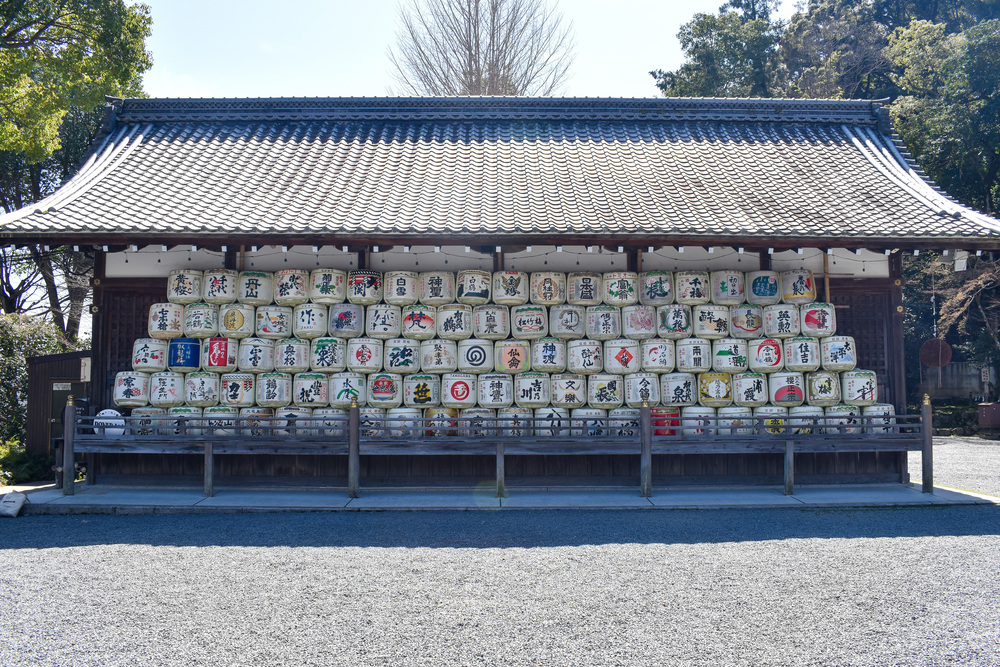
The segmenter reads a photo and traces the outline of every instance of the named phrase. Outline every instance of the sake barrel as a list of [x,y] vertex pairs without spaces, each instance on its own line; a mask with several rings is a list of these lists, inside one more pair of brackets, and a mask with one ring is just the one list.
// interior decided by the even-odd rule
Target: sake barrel
[[274,340],[254,337],[255,338],[245,338],[240,341],[238,356],[238,367],[240,371],[253,373],[270,372],[274,370]]
[[845,404],[859,407],[875,405],[878,399],[877,377],[875,371],[855,369],[841,373],[842,399]]
[[335,269],[321,268],[310,271],[309,294],[309,300],[314,303],[328,305],[345,302],[347,290],[347,275],[345,271]]
[[754,413],[755,421],[758,433],[769,435],[781,435],[785,433],[785,428],[788,412],[788,407],[769,405],[754,408]]
[[184,336],[184,311],[183,306],[173,303],[155,303],[150,306],[147,327],[148,334],[151,338],[167,340]]
[[197,407],[210,407],[218,404],[220,395],[220,379],[219,374],[210,372],[199,371],[190,373],[185,376],[185,403]]
[[821,339],[820,344],[821,363],[824,370],[831,371],[844,371],[853,370],[857,363],[855,342],[852,336],[831,336]]
[[442,376],[442,406],[453,408],[465,408],[475,406],[477,401],[476,386],[476,376],[472,374],[460,373],[447,373]]
[[428,340],[436,337],[437,327],[437,307],[419,304],[402,306],[401,315],[401,333],[403,337],[419,340]]
[[716,410],[717,422],[718,429],[717,434],[721,436],[744,436],[753,434],[753,413],[750,407],[732,406],[721,407]]
[[699,405],[715,408],[729,406],[733,402],[732,383],[732,378],[729,373],[707,372],[698,375],[699,391]]
[[895,422],[895,409],[893,405],[889,404],[876,404],[869,406],[862,407],[862,414],[866,432],[879,435],[887,435],[893,433]]
[[164,371],[151,374],[150,380],[149,403],[155,407],[168,408],[184,404],[184,374],[180,372]]
[[347,284],[347,300],[351,303],[365,306],[379,303],[383,296],[383,276],[381,272],[369,270],[355,270],[349,272]]
[[388,304],[399,307],[416,304],[419,298],[419,280],[417,271],[386,271],[384,278],[384,301]]
[[305,372],[300,372],[293,375],[293,401],[296,406],[303,407],[325,407],[329,405],[329,384],[327,376],[321,373]]
[[176,338],[171,340],[168,346],[167,361],[167,367],[172,371],[183,373],[198,371],[201,367],[201,345],[200,340],[192,338]]
[[674,301],[673,274],[668,271],[648,271],[640,274],[640,281],[639,299],[642,304],[655,307],[670,304]]
[[330,407],[335,408],[350,408],[354,402],[361,406],[365,405],[367,398],[365,375],[360,373],[350,372],[342,372],[329,375],[329,385]]
[[454,372],[457,368],[457,346],[456,341],[436,339],[420,341],[420,368],[422,372],[439,374]]
[[369,375],[367,385],[367,404],[373,407],[384,408],[395,408],[401,406],[403,397],[402,376],[396,373],[377,372]]
[[725,338],[712,341],[712,370],[719,372],[723,372],[732,374],[744,372],[748,369],[748,348],[747,341],[735,338]]
[[799,372],[779,371],[769,375],[768,379],[769,389],[769,400],[772,405],[785,407],[800,406],[805,400],[805,382],[803,374]]
[[824,432],[825,420],[825,413],[823,408],[809,405],[792,406],[788,410],[790,432],[795,435],[812,434],[820,434]]
[[510,315],[508,306],[492,304],[474,306],[473,311],[473,334],[476,338],[488,340],[504,340],[510,335]]
[[543,272],[531,272],[529,280],[529,299],[532,304],[543,306],[548,306],[560,304],[566,301],[566,273],[545,271]]
[[441,398],[441,383],[440,376],[429,374],[414,374],[403,376],[403,402],[406,407],[423,408],[439,406]]
[[[204,428],[203,408],[194,406],[184,405],[172,407],[168,409],[169,421],[175,435],[202,436]],[[183,430],[181,427],[183,421]]]
[[383,353],[383,341],[371,338],[353,338],[348,340],[347,347],[347,366],[350,371],[362,373],[374,373],[382,369]]
[[784,339],[783,351],[784,355],[784,368],[790,371],[806,372],[818,370],[820,366],[819,341],[814,337],[800,336],[792,338]]
[[169,343],[166,339],[146,338],[139,338],[134,341],[132,356],[132,370],[147,372],[157,372],[167,370],[167,354]]
[[471,337],[473,333],[472,314],[472,306],[464,304],[448,304],[439,307],[437,313],[437,338],[449,340],[459,340]]
[[237,280],[237,302],[254,306],[262,306],[269,305],[273,298],[273,274],[269,272],[253,271],[242,271]]
[[292,333],[292,322],[293,308],[286,306],[269,305],[256,307],[256,321],[255,336],[275,340],[291,337]]
[[529,340],[539,339],[548,335],[548,315],[546,307],[541,305],[527,304],[511,307],[511,334],[516,339]]
[[383,349],[383,368],[387,371],[401,374],[418,372],[420,368],[420,342],[416,340],[407,338],[393,338],[384,342]]
[[566,304],[560,304],[549,309],[549,325],[550,335],[563,340],[570,340],[585,337],[587,319],[585,306]]
[[328,316],[328,310],[325,305],[312,303],[297,304],[293,309],[292,324],[292,333],[296,338],[312,339],[327,336],[329,323]]
[[567,342],[567,369],[574,374],[591,374],[600,372],[604,369],[603,348],[601,341],[588,339],[578,339]]
[[493,300],[496,304],[508,306],[526,304],[529,298],[529,278],[527,273],[518,271],[499,271],[493,273]]
[[688,436],[710,435],[715,433],[716,428],[715,423],[716,413],[714,408],[702,406],[688,406],[681,409],[681,423],[683,435]]
[[780,276],[777,271],[764,270],[746,273],[746,299],[749,303],[763,306],[780,303],[782,295],[779,290]]
[[811,406],[826,407],[841,403],[841,382],[838,372],[824,371],[807,372],[806,381],[807,401]]
[[730,305],[729,320],[730,337],[748,339],[758,338],[764,335],[763,322],[763,311],[761,306],[752,304]]
[[695,374],[684,372],[668,373],[660,375],[660,393],[661,403],[666,406],[692,406],[696,404],[698,396],[697,391],[697,380]]
[[656,374],[648,372],[638,372],[626,375],[624,379],[625,383],[625,402],[630,407],[641,407],[645,405],[656,405],[660,403],[659,387],[659,380]]
[[708,304],[693,306],[693,336],[710,339],[729,337],[729,306]]
[[532,341],[531,348],[531,367],[536,370],[551,373],[561,373],[565,371],[567,363],[566,342],[557,338],[547,337]]
[[622,327],[624,337],[639,340],[656,336],[656,311],[653,306],[643,305],[632,305],[622,308]]
[[494,348],[494,362],[496,372],[515,374],[530,370],[530,341],[516,339],[495,341]]
[[476,374],[489,373],[494,371],[495,364],[493,356],[494,350],[494,342],[488,340],[473,338],[468,338],[457,343],[457,356],[458,362],[457,367],[460,372]]
[[607,409],[619,407],[624,404],[624,385],[623,378],[619,375],[600,373],[588,376],[588,403],[591,407]]
[[607,425],[607,410],[596,408],[576,408],[571,411],[570,427],[572,436],[576,437],[597,438],[603,437],[608,434]]
[[565,437],[569,435],[570,417],[569,409],[550,406],[535,410],[534,419],[535,428],[534,429],[535,436],[542,437]]
[[782,271],[780,276],[782,291],[782,299],[785,303],[794,304],[804,304],[816,301],[816,291],[815,282],[812,271],[805,269]]
[[401,314],[400,307],[383,303],[371,305],[366,308],[365,332],[367,337],[385,340],[401,337]]
[[533,410],[529,408],[519,407],[500,408],[497,412],[497,422],[500,434],[506,437],[526,437],[532,435],[532,428],[531,424],[533,416]]
[[285,407],[292,402],[292,375],[287,373],[272,372],[258,374],[256,385],[256,402],[260,407],[275,408]]
[[305,407],[288,406],[275,409],[274,434],[278,436],[314,436],[317,431],[313,424],[312,417],[312,409]]
[[250,373],[225,373],[220,376],[220,403],[224,406],[239,408],[253,406],[255,399],[255,382],[256,376]]
[[390,437],[417,437],[423,432],[423,427],[422,410],[418,408],[398,407],[387,409],[385,420],[385,425]]
[[608,305],[587,307],[586,335],[589,339],[599,341],[610,340],[621,336],[621,311],[619,307]]
[[803,335],[821,338],[833,335],[836,329],[836,314],[833,304],[827,303],[814,303],[802,304],[799,308],[800,314],[800,330]]
[[130,414],[131,434],[142,436],[149,436],[164,433],[163,428],[166,424],[165,416],[167,412],[166,408],[156,407],[138,407],[132,409]]
[[348,339],[363,336],[365,331],[365,324],[364,307],[360,305],[351,303],[340,303],[329,306],[329,320],[328,331],[330,336]]
[[568,274],[567,283],[567,298],[568,304],[580,306],[593,306],[601,304],[603,292],[603,281],[601,273],[591,272],[574,272]]
[[274,409],[257,406],[240,408],[239,416],[240,434],[252,437],[261,437],[272,434],[273,426]]
[[587,383],[585,375],[577,374],[554,374],[549,377],[551,394],[551,402],[553,406],[564,408],[583,407],[587,401]]
[[330,438],[343,438],[347,437],[349,414],[347,410],[334,408],[315,408],[313,411],[313,417],[317,426],[318,431],[318,435]]
[[203,272],[199,270],[180,269],[169,272],[167,284],[167,298],[169,302],[184,305],[199,302],[202,297]]
[[327,337],[312,339],[310,347],[310,369],[316,372],[331,373],[345,371],[347,362],[347,348],[345,339]]
[[430,306],[441,306],[455,302],[455,274],[447,271],[432,271],[419,273],[419,287],[420,303]]
[[150,393],[150,374],[145,372],[131,370],[118,372],[115,377],[113,396],[114,403],[120,407],[143,407],[149,403]]
[[742,303],[745,299],[744,274],[739,271],[726,269],[711,272],[710,279],[712,294],[712,302],[721,305],[737,305]]
[[297,373],[309,370],[310,364],[311,345],[308,340],[292,338],[275,341],[274,354],[274,367],[276,372]]
[[235,434],[235,424],[239,414],[239,408],[224,406],[212,406],[204,409],[203,412],[204,423],[207,435],[229,436]]
[[[673,436],[677,434],[677,429],[680,425],[681,407],[668,407],[660,406],[651,408],[652,434],[658,436]],[[637,427],[638,425],[638,418],[641,418],[641,412],[637,417]]]
[[619,437],[632,438],[638,436],[640,425],[640,410],[633,408],[618,408],[608,411],[608,425],[610,433],[613,437]]
[[238,366],[239,349],[240,341],[234,338],[222,337],[213,337],[202,340],[202,362],[204,370],[220,373],[228,373],[236,370]]
[[230,269],[218,268],[204,271],[202,293],[203,301],[214,304],[228,304],[236,301],[238,272]]
[[609,306],[622,307],[638,303],[638,273],[626,271],[618,272],[605,272],[602,277],[602,283],[603,303]]
[[457,434],[457,430],[459,410],[457,408],[436,407],[425,409],[424,414],[427,431],[427,435],[432,436],[453,436]]
[[628,338],[620,338],[604,342],[603,356],[604,370],[607,373],[623,375],[640,371],[641,366],[641,356],[639,348],[639,341]]
[[753,339],[748,342],[749,362],[749,368],[753,371],[767,373],[779,371],[783,368],[783,352],[780,340],[773,338]]
[[710,278],[707,271],[679,271],[674,275],[675,285],[675,301],[679,304],[693,306],[707,304],[711,301]]
[[643,371],[658,373],[672,372],[675,367],[675,344],[673,340],[667,340],[656,338],[651,338],[642,341],[640,345],[641,367]]
[[219,335],[232,338],[240,339],[253,336],[255,332],[255,325],[256,309],[253,305],[238,303],[220,305],[219,318]]
[[486,408],[495,409],[512,406],[514,402],[514,387],[513,376],[500,373],[491,373],[477,376],[477,399],[480,406]]
[[692,323],[692,314],[690,306],[681,304],[664,305],[657,308],[657,330],[659,337],[667,339],[680,339],[689,337],[693,334]]
[[764,335],[773,338],[788,338],[800,335],[800,318],[798,306],[791,304],[776,304],[763,307],[764,325]]
[[184,336],[190,338],[206,338],[218,335],[219,325],[219,307],[213,304],[200,302],[186,305],[184,311]]
[[359,411],[360,433],[361,436],[373,438],[381,435],[383,431],[386,411],[385,409],[373,407],[362,407]]
[[861,432],[860,420],[862,407],[841,404],[832,406],[825,407],[826,421],[827,427],[826,431],[828,435],[834,435],[857,434]]
[[713,364],[712,341],[701,338],[688,338],[676,341],[676,364],[678,371],[688,373],[697,373],[710,371]]
[[490,301],[491,293],[492,275],[489,271],[478,269],[466,269],[458,272],[456,280],[456,300],[460,303],[474,306],[486,304]]
[[526,408],[538,408],[547,406],[551,401],[551,388],[550,375],[540,372],[531,371],[514,375],[514,400],[519,407]]
[[734,402],[737,407],[758,407],[767,403],[769,397],[767,380],[767,376],[758,372],[746,372],[733,375],[734,395]]

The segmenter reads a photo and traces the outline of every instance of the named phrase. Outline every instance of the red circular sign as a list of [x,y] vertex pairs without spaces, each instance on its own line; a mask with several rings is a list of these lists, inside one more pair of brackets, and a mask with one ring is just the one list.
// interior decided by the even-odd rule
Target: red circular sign
[[463,381],[460,381],[452,384],[450,391],[454,399],[461,401],[466,399],[470,393],[470,388],[468,384]]

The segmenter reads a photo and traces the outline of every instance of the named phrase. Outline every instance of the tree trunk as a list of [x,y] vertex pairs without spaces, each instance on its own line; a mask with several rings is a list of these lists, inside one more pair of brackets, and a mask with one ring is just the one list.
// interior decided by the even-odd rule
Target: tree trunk
[[42,278],[49,303],[49,308],[53,323],[65,336],[66,326],[54,273],[51,257],[42,254],[38,246],[30,246],[31,255]]

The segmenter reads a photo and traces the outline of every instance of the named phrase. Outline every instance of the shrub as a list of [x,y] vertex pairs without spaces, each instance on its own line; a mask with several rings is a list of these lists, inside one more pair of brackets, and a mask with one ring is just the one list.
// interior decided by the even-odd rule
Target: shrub
[[52,475],[51,469],[54,462],[53,458],[28,453],[23,443],[13,440],[6,442],[0,443],[0,485],[11,485],[51,479]]

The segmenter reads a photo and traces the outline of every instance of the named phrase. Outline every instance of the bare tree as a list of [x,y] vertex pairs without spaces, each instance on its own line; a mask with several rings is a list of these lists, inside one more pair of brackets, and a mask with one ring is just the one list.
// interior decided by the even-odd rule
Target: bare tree
[[401,25],[397,35],[397,48],[388,53],[400,91],[405,94],[441,96],[448,95],[551,95],[562,86],[573,58],[572,24],[564,22],[561,14],[543,0],[410,0],[399,9]]

